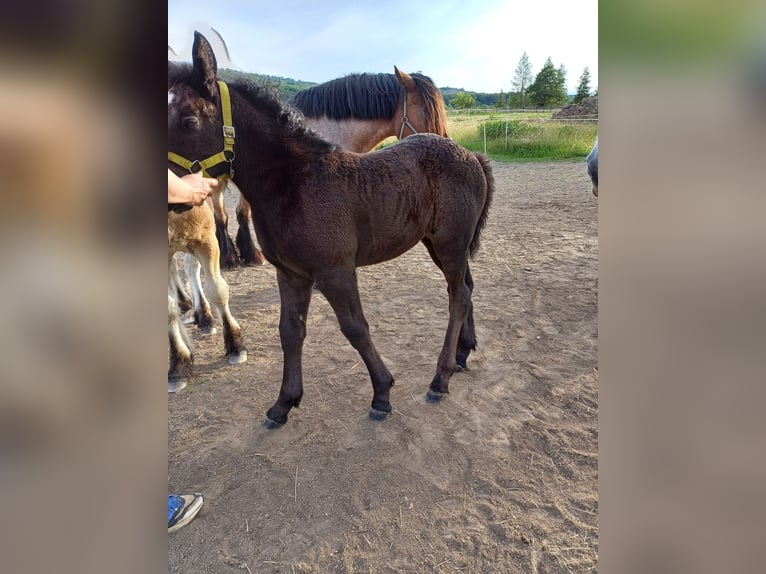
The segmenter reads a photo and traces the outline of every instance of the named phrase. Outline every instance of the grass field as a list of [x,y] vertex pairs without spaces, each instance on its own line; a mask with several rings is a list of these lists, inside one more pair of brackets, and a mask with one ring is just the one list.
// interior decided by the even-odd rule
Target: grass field
[[[592,148],[597,134],[597,121],[555,120],[551,119],[552,111],[512,111],[488,109],[475,109],[473,110],[448,110],[448,128],[452,139],[469,150],[484,153],[493,159],[499,161],[534,161],[584,159]],[[378,149],[394,144],[398,141],[396,137],[392,137],[379,144]]]
[[476,111],[470,110],[449,110],[448,115],[448,122],[450,133],[453,139],[468,149],[484,153],[498,161],[569,159],[585,158],[595,142],[597,131],[597,123],[592,121],[563,121],[551,119],[552,112],[489,110]]

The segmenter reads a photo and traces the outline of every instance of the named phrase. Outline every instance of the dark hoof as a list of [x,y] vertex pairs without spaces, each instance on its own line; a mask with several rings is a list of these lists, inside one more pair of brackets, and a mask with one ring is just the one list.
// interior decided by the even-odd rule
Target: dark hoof
[[464,364],[458,363],[457,362],[455,372],[469,371],[470,370],[467,365],[468,364],[462,363]]
[[425,397],[427,402],[432,403],[436,403],[442,401],[446,397],[447,393],[439,392],[429,389],[427,392]]
[[288,418],[286,413],[281,416],[277,416],[272,414],[274,407],[271,407],[266,414],[266,418],[263,423],[264,428],[271,430],[278,428],[282,426],[287,422]]
[[263,423],[263,427],[268,430],[273,430],[279,428],[285,424],[276,421],[272,419],[267,416]]
[[255,254],[242,257],[243,264],[250,266],[261,266],[266,264],[266,259],[260,251],[256,251]]
[[389,413],[385,411],[378,410],[374,408],[371,408],[368,415],[369,419],[375,421],[384,421],[387,417]]
[[221,269],[226,270],[232,270],[236,269],[240,267],[240,263],[238,259],[221,259],[220,264]]
[[235,269],[240,267],[240,260],[230,239],[228,239],[228,248],[226,249],[222,248],[219,261],[222,269],[230,270]]

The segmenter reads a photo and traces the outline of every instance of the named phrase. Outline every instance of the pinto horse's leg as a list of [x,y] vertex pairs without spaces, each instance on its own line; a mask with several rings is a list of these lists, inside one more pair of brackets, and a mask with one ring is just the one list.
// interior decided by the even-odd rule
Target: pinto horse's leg
[[170,291],[176,299],[180,312],[185,313],[193,308],[193,302],[183,287],[178,272],[178,268],[174,261],[169,267],[169,283]]
[[234,244],[228,232],[228,216],[225,210],[224,201],[224,193],[228,182],[224,179],[210,195],[215,221],[215,231],[219,246],[220,254],[220,267],[223,269],[233,269],[239,266],[239,259],[235,249]]
[[241,259],[244,264],[263,265],[266,261],[261,251],[256,248],[250,231],[251,207],[245,198],[240,193],[240,200],[236,209],[236,215],[239,227],[236,238],[236,243]]
[[303,394],[302,379],[302,350],[306,332],[306,321],[311,298],[313,281],[285,270],[277,268],[277,277],[280,293],[280,320],[279,329],[283,355],[283,373],[281,389],[277,401],[267,412],[267,417],[263,424],[268,429],[277,428],[286,422],[291,408],[299,406]]
[[198,245],[194,254],[206,273],[205,291],[209,299],[220,315],[223,330],[225,351],[230,365],[238,364],[247,361],[247,350],[242,339],[240,326],[231,313],[229,307],[229,287],[221,275],[219,261],[219,251],[218,244],[214,241]]
[[[169,281],[168,296],[168,327],[169,349],[168,392],[175,392],[184,388],[191,379],[192,373],[193,357],[185,331],[179,317],[179,310],[172,286]],[[175,265],[170,256],[170,264]]]
[[206,334],[214,334],[216,330],[209,302],[204,293],[200,273],[201,266],[196,257],[187,252],[184,256],[184,265],[186,274],[189,280],[192,291],[194,315],[194,320],[200,331]]
[[364,316],[358,291],[357,277],[354,269],[347,272],[334,270],[317,278],[317,285],[332,307],[339,322],[342,333],[359,353],[366,365],[371,378],[374,393],[369,417],[374,420],[383,420],[392,411],[389,400],[390,390],[394,383],[393,376],[382,360],[371,340],[368,324]]
[[[476,348],[477,341],[476,340],[473,315],[473,306],[470,297],[472,293],[474,284],[468,263],[466,269],[464,281],[469,293],[468,310],[466,314],[466,318],[462,325],[460,330],[456,352],[456,371],[468,370],[467,361],[470,352]],[[426,247],[432,259],[440,269],[444,272],[443,266],[432,245],[429,239],[423,239],[422,242]]]

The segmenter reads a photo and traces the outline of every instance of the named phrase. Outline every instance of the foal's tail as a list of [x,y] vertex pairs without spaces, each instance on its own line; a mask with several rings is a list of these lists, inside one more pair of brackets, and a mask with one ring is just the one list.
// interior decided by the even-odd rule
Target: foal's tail
[[478,160],[484,172],[486,187],[486,196],[480,217],[475,229],[473,237],[469,246],[469,255],[473,258],[478,250],[480,245],[480,239],[481,233],[486,223],[490,206],[492,202],[494,190],[494,179],[490,164],[489,159],[482,155],[478,154],[474,154]]

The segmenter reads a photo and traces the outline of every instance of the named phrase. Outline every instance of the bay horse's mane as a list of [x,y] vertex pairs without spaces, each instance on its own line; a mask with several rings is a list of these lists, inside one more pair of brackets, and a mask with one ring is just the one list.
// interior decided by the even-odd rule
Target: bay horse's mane
[[[287,131],[288,136],[305,140],[328,150],[335,148],[333,144],[325,141],[306,125],[304,117],[300,110],[290,105],[286,105],[281,102],[277,85],[269,83],[258,83],[244,76],[240,76],[226,82],[229,87],[234,90],[247,102],[270,118]],[[191,84],[193,79],[193,68],[191,64],[184,63],[169,65],[168,74],[168,82],[169,88],[176,83],[182,82]],[[236,117],[234,121],[236,126]]]
[[[338,78],[300,91],[289,99],[288,103],[300,109],[306,117],[314,118],[324,116],[336,121],[349,119],[368,120],[389,119],[393,117],[401,103],[401,97],[404,91],[394,74],[386,73],[357,73]],[[419,96],[423,99],[430,131],[438,132],[438,125],[446,125],[446,120],[443,116],[443,107],[441,95],[431,79],[421,73],[409,74],[415,82]]]

